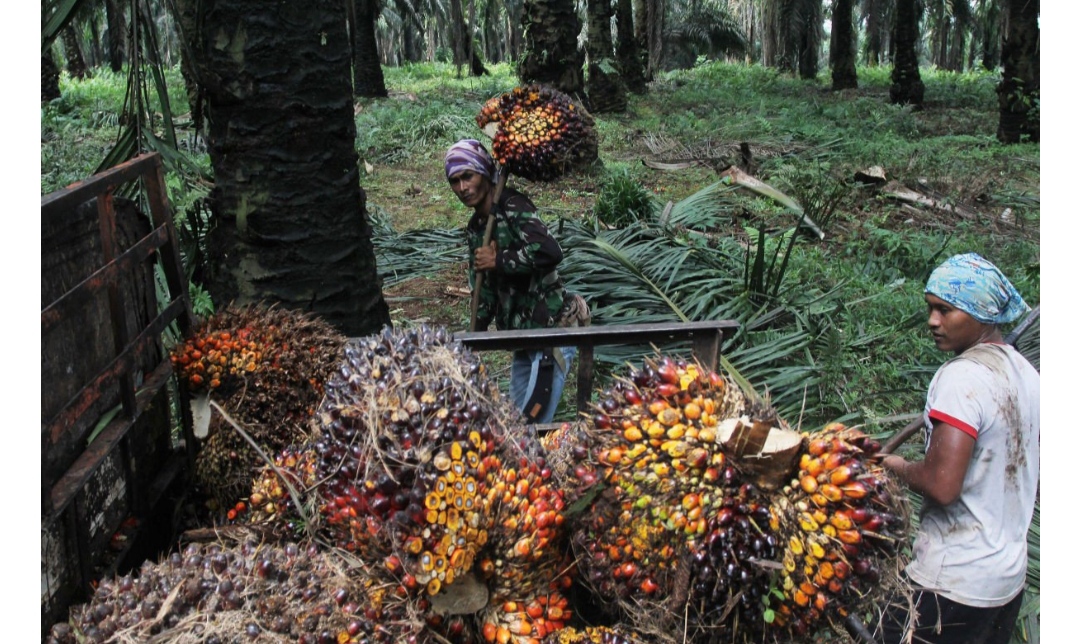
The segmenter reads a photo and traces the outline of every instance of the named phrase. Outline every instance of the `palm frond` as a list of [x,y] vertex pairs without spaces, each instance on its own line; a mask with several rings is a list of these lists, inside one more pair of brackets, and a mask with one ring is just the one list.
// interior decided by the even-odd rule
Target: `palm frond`
[[468,257],[466,249],[464,231],[460,229],[421,229],[400,233],[394,230],[386,213],[373,205],[369,211],[372,230],[372,241],[379,274],[385,288],[416,277],[432,275],[448,265],[467,261]]
[[49,48],[63,29],[67,27],[75,15],[85,3],[84,0],[42,0],[42,18],[41,49],[42,55],[46,54]]

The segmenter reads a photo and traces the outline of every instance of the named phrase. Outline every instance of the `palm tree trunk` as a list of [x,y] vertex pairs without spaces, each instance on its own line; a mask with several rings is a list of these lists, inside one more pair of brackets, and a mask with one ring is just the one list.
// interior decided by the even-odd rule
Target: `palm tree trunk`
[[919,20],[921,11],[918,0],[897,0],[894,22],[893,38],[894,56],[890,90],[890,101],[895,104],[909,104],[918,107],[922,104],[925,88],[920,76],[916,49],[919,36]]
[[581,29],[581,24],[576,12],[573,0],[526,0],[524,4],[524,16],[525,52],[518,67],[518,76],[524,83],[535,82],[547,84],[571,96],[580,95],[584,88],[584,80],[582,72],[584,56],[577,48],[577,36]]
[[507,36],[507,60],[518,60],[523,56],[525,47],[523,30],[524,20],[524,2],[506,3],[506,16],[508,23]]
[[105,4],[106,14],[106,21],[108,32],[108,56],[110,69],[115,72],[121,71],[126,54],[127,28],[122,6],[119,0],[106,0]]
[[460,74],[460,66],[468,62],[466,54],[464,14],[462,8],[460,0],[450,0],[449,4],[450,10],[450,26],[449,33],[454,65],[458,68]]
[[855,59],[855,33],[853,19],[854,0],[834,0],[832,14],[832,30],[830,42],[830,63],[832,67],[832,89],[837,90],[857,88],[857,77]]
[[422,54],[417,41],[416,35],[421,28],[417,21],[416,15],[411,9],[409,3],[404,0],[395,0],[395,7],[398,14],[401,18],[402,26],[402,57],[405,62],[417,62],[421,60]]
[[[277,303],[289,308],[313,312],[352,337],[376,332],[390,322],[387,305],[382,297],[362,191],[359,186],[350,72],[350,55],[343,4],[337,0],[313,0],[303,3],[270,3],[263,0],[220,0],[204,7],[195,30],[185,30],[207,104],[208,148],[215,178],[212,199],[215,225],[206,241],[214,273],[208,277],[208,287],[216,302],[244,304],[254,302]],[[189,8],[199,0],[181,0]]]
[[634,34],[633,0],[617,0],[616,16],[617,32],[616,58],[618,59],[623,79],[629,91],[638,94],[645,94],[647,86],[639,42]]
[[988,0],[983,18],[982,59],[982,66],[988,71],[995,70],[1000,62],[1002,40],[1001,36],[1002,18],[998,0]]
[[817,75],[823,30],[823,16],[821,0],[803,0],[796,9],[799,13],[801,19],[797,23],[800,27],[797,34],[798,67],[801,79],[810,80],[815,79]]
[[66,61],[66,67],[71,77],[82,79],[87,76],[87,67],[81,51],[78,44],[77,36],[72,25],[69,25],[62,30],[61,35],[63,43]]
[[61,94],[59,86],[59,81],[60,71],[52,57],[49,53],[41,55],[41,102],[45,102],[60,98]]
[[646,0],[647,14],[647,49],[648,55],[647,78],[654,78],[663,69],[663,36],[665,25],[665,0]]
[[1002,52],[1004,73],[997,90],[999,97],[999,122],[997,137],[1002,143],[1015,143],[1027,140],[1037,143],[1040,139],[1040,123],[1038,106],[1040,90],[1039,29],[1039,0],[1006,0],[1007,24]]
[[586,89],[591,109],[595,112],[624,112],[627,106],[626,87],[622,79],[618,62],[615,58],[610,26],[613,15],[612,0],[588,0],[587,7],[588,28],[586,46],[588,57],[588,74]]
[[384,97],[388,95],[380,62],[375,31],[375,22],[377,18],[377,0],[355,0],[355,20],[351,27],[355,38],[353,54],[354,91],[356,96],[365,97]]

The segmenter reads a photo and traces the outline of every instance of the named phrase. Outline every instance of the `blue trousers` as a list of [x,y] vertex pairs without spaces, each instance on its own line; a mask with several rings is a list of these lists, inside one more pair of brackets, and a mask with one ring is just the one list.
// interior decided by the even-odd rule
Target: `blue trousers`
[[[510,387],[510,396],[516,408],[524,412],[525,404],[530,398],[536,383],[537,373],[542,355],[542,351],[514,351],[511,368]],[[565,370],[560,368],[557,361],[555,365],[550,399],[535,422],[542,424],[551,422],[561,397],[566,377],[577,351],[576,346],[556,348],[553,351],[561,351],[564,358]]]

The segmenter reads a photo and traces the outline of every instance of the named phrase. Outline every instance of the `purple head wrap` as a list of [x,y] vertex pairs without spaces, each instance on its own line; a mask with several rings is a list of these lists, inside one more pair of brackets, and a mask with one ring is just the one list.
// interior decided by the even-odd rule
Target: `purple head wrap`
[[470,170],[484,176],[490,180],[495,181],[496,170],[494,160],[482,144],[474,139],[463,139],[452,145],[448,150],[445,157],[445,170],[447,179],[451,178],[464,171]]
[[925,288],[925,292],[938,297],[970,315],[976,320],[985,324],[1001,324],[1014,321],[1030,309],[1019,293],[997,267],[976,253],[968,253],[951,257],[932,272]]

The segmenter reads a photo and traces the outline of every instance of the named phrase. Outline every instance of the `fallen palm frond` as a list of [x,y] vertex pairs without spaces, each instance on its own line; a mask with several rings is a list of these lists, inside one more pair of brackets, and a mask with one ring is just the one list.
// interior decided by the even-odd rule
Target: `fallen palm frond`
[[377,208],[371,208],[370,215],[374,252],[379,273],[385,288],[418,276],[434,274],[447,265],[467,261],[467,256],[464,232],[459,229],[421,229],[400,233],[394,230],[384,212]]

